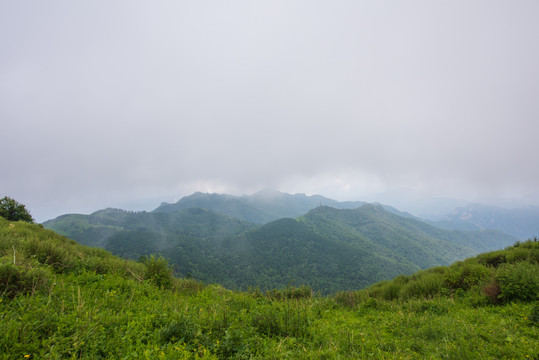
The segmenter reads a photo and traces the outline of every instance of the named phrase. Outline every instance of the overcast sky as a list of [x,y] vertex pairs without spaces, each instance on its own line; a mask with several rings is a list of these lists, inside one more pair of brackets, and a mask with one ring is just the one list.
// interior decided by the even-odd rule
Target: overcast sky
[[110,206],[150,211],[162,201],[172,202],[195,191],[248,194],[267,187],[293,193],[321,194],[341,200],[372,199],[374,194],[404,189],[467,199],[521,199],[536,204],[539,192],[539,1],[484,0],[440,1],[319,1],[315,0],[219,1],[4,1],[0,3],[0,149],[2,156],[0,174],[0,196],[9,196],[25,204],[39,222],[73,211],[87,213]]

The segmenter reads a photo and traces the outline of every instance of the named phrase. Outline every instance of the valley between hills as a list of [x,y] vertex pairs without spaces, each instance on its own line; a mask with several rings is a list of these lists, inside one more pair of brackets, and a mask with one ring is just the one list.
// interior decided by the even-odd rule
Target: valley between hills
[[455,229],[442,228],[388,206],[358,202],[340,202],[320,196],[292,195],[269,190],[265,190],[250,196],[239,197],[229,195],[196,193],[173,204],[164,203],[151,212],[131,212],[118,209],[104,209],[89,215],[70,214],[47,221],[43,225],[82,244],[105,249],[120,257],[133,260],[153,254],[162,254],[172,266],[177,277],[188,277],[207,283],[217,283],[234,290],[259,289],[263,291],[301,285],[305,285],[322,294],[333,294],[340,291],[361,289],[379,281],[437,266],[447,265],[482,252],[501,249],[514,243],[518,238],[495,229],[469,230],[470,224],[463,226],[461,222],[453,222]]

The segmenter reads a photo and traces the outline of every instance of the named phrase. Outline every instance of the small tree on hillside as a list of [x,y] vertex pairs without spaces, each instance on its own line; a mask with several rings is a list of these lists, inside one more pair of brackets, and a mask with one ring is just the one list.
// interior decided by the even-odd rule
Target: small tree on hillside
[[17,221],[21,220],[27,222],[33,223],[34,220],[23,204],[19,203],[13,199],[6,196],[0,200],[0,216],[10,221]]

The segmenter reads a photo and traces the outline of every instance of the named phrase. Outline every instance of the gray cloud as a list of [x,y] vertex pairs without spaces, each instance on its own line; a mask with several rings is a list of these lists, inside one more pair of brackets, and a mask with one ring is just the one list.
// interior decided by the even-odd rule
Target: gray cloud
[[534,159],[539,123],[539,52],[537,16],[539,5],[536,1],[370,2],[289,1],[175,2],[29,2],[6,2],[0,5],[0,115],[2,122],[0,192],[25,202],[40,220],[66,212],[95,210],[105,206],[150,207],[196,190],[247,193],[267,186],[287,191],[316,192],[339,198],[358,198],[394,188],[408,187],[438,194],[473,198],[516,197],[539,192],[539,167]]

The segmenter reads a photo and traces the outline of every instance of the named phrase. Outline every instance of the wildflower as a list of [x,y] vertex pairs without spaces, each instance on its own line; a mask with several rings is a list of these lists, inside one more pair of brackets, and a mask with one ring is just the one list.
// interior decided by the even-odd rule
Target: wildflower
[[23,356],[25,357],[23,358],[30,358],[31,355],[27,354]]

